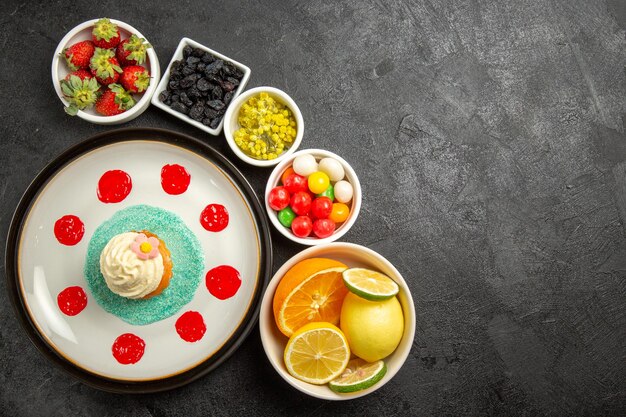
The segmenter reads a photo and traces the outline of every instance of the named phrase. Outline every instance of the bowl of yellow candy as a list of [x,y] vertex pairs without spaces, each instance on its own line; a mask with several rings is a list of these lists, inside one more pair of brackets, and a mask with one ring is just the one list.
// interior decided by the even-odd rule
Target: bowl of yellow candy
[[237,157],[253,166],[268,167],[276,165],[297,150],[302,140],[304,129],[303,117],[298,107],[291,97],[281,90],[273,87],[264,86],[251,89],[238,96],[230,105],[224,117],[224,133],[228,144]]

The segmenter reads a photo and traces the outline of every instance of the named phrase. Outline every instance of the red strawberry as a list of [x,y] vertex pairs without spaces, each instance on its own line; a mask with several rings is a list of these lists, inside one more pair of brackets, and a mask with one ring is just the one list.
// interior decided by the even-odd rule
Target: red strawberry
[[110,84],[108,88],[100,97],[95,104],[95,110],[99,113],[105,116],[111,116],[120,114],[131,108],[136,104],[131,94],[124,90],[122,86],[118,84]]
[[120,82],[125,89],[131,92],[136,93],[143,93],[148,87],[150,83],[150,75],[148,71],[143,66],[135,65],[123,67],[123,71],[120,77]]
[[83,41],[72,45],[62,51],[62,56],[64,56],[69,68],[73,71],[82,68],[88,68],[90,60],[94,53],[95,47],[92,41]]
[[95,46],[107,49],[116,47],[120,41],[120,33],[118,27],[107,18],[102,18],[97,21],[94,26],[92,32],[92,39]]
[[94,104],[98,98],[100,87],[95,79],[85,70],[78,70],[86,72],[86,78],[81,79],[79,75],[70,74],[67,78],[61,81],[61,89],[63,93],[70,105],[65,108],[66,113],[72,115],[76,115],[78,110],[82,110]]
[[121,41],[116,48],[116,57],[122,66],[143,64],[145,62],[146,54],[146,50],[152,46],[143,38],[140,38],[133,34],[129,38]]
[[96,48],[92,58],[91,58],[89,67],[92,73],[102,85],[108,85],[117,82],[122,71],[116,58],[115,58],[113,50],[108,49]]
[[78,76],[81,80],[90,79],[93,77],[93,76],[90,71],[81,68],[68,74],[65,78],[66,81],[69,81],[71,76],[76,75],[74,76]]

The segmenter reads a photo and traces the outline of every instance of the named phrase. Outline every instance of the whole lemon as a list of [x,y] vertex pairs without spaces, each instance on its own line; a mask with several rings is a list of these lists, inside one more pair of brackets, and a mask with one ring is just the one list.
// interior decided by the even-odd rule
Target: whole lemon
[[343,302],[340,319],[340,327],[348,340],[351,351],[357,356],[369,362],[373,362],[384,358],[391,354],[397,347],[402,337],[404,329],[404,319],[402,309],[396,297],[381,301],[368,301],[352,293],[348,293]]

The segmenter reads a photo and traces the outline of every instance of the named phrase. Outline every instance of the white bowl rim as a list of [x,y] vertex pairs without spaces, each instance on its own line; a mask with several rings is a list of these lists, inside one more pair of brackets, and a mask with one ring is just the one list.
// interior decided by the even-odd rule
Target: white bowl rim
[[[336,242],[318,246],[310,247],[296,254],[287,260],[274,274],[265,290],[261,303],[259,318],[259,329],[263,348],[270,363],[279,375],[290,385],[301,392],[320,399],[341,401],[355,399],[369,394],[379,389],[393,378],[405,363],[411,350],[415,338],[416,324],[416,314],[414,302],[408,284],[395,266],[382,255],[371,249],[358,244],[346,242]],[[404,334],[400,343],[392,355],[396,355],[399,366],[392,368],[388,366],[387,373],[380,382],[369,388],[364,390],[346,394],[335,393],[329,389],[326,395],[307,389],[311,384],[298,380],[287,373],[280,364],[275,362],[268,352],[270,344],[277,343],[273,338],[270,327],[275,325],[274,320],[267,320],[268,315],[273,318],[272,304],[274,292],[283,275],[294,265],[301,260],[318,256],[324,256],[324,252],[340,250],[360,252],[374,259],[379,262],[393,274],[392,278],[398,283],[406,298],[406,303],[402,303],[403,311],[408,311],[410,317],[404,317],[405,327],[408,326],[408,334]]]
[[[254,166],[265,167],[275,166],[295,152],[300,147],[304,132],[304,122],[302,114],[299,108],[293,99],[285,92],[275,87],[267,86],[259,86],[246,91],[233,100],[228,108],[224,117],[224,133],[228,144],[237,157],[243,161]],[[278,96],[290,109],[296,119],[297,127],[296,137],[291,147],[276,158],[271,160],[259,160],[251,157],[242,152],[234,141],[233,132],[228,129],[229,121],[236,117],[235,110],[243,102],[253,95],[263,92],[267,92]]]
[[244,75],[231,101],[227,106],[227,111],[240,94],[242,94],[251,76],[251,69],[247,66],[204,45],[194,40],[184,36],[179,42],[174,52],[170,61],[161,78],[151,99],[151,104],[172,115],[214,136],[218,136],[222,130],[226,117],[225,113],[217,128],[213,129],[195,120],[184,114],[178,112],[161,102],[158,97],[162,91],[166,90],[169,80],[171,67],[178,53],[187,45],[204,50],[209,53],[218,58],[231,63],[243,71]]
[[[147,109],[148,105],[143,105],[146,101],[150,104],[151,98],[155,91],[160,78],[160,67],[157,55],[153,47],[146,50],[150,61],[150,75],[153,80],[139,101],[130,109],[123,113],[112,116],[103,116],[93,115],[83,111],[79,110],[77,116],[83,119],[94,123],[103,124],[114,124],[133,119]],[[53,57],[51,71],[54,88],[59,98],[66,107],[70,104],[63,96],[59,83],[58,68],[60,64],[60,55],[70,40],[78,33],[94,25],[100,19],[90,19],[76,26],[65,35],[58,44]],[[149,41],[144,35],[131,25],[122,21],[110,18],[110,21],[126,31],[134,34]]]
[[[342,157],[330,151],[321,149],[304,149],[296,152],[276,166],[270,175],[267,182],[265,191],[264,200],[266,211],[270,220],[275,227],[282,235],[295,242],[304,245],[310,246],[326,244],[333,242],[345,235],[352,227],[358,218],[362,203],[362,189],[357,174],[349,163]],[[281,174],[293,161],[297,156],[305,154],[311,154],[315,156],[330,157],[340,162],[346,172],[347,176],[353,177],[349,181],[353,188],[353,202],[351,211],[349,217],[331,236],[324,238],[311,237],[301,238],[294,235],[291,230],[283,226],[279,221],[277,215],[273,209],[269,206],[268,199],[271,189],[275,187]]]

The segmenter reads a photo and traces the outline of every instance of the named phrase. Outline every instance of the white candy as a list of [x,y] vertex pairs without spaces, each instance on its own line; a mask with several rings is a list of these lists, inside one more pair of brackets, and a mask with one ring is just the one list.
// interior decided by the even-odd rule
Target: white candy
[[336,200],[341,203],[348,203],[352,199],[353,195],[353,186],[348,182],[343,180],[337,182],[334,186],[334,195]]
[[322,159],[319,163],[319,170],[327,174],[332,182],[336,182],[343,179],[345,174],[344,169],[340,162],[332,158],[328,157]]
[[294,172],[298,174],[306,177],[315,172],[318,171],[318,164],[314,156],[309,154],[298,155],[294,160],[293,165]]

